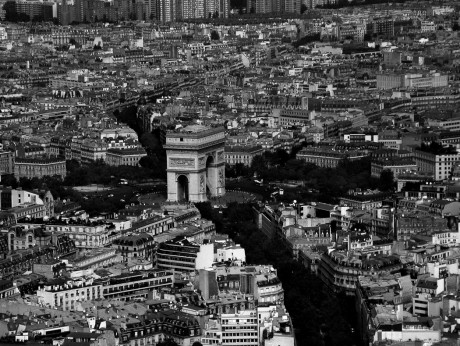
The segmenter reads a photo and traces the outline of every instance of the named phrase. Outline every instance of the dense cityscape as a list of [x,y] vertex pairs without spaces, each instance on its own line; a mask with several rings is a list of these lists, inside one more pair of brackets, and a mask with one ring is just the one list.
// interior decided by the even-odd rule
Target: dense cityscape
[[460,345],[460,3],[456,1],[301,0],[0,0],[0,345],[95,346],[437,346]]

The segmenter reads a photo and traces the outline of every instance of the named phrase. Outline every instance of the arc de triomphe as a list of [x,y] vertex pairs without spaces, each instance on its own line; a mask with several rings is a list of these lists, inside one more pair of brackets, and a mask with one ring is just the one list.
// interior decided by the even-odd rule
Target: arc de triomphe
[[212,128],[200,125],[191,125],[184,128],[171,132],[167,132],[165,148],[167,153],[167,185],[168,201],[175,202],[199,202],[206,201],[208,197],[213,197],[225,195],[225,161],[224,157],[225,135],[223,128]]

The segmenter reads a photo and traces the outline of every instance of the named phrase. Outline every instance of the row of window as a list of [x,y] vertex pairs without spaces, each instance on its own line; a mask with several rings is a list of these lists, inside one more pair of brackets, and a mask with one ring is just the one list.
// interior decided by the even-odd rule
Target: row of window
[[238,333],[223,333],[224,338],[225,337],[229,337],[233,336],[235,337],[252,336],[257,336],[257,332],[242,332]]
[[258,339],[256,338],[252,338],[248,339],[227,339],[222,341],[226,344],[229,343],[236,343],[234,344],[244,343],[244,345],[248,345],[249,343],[253,344],[258,345]]

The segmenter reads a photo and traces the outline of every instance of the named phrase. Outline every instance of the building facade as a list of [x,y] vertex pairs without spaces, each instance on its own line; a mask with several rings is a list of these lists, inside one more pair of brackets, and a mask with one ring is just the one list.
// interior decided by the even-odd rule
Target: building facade
[[259,333],[257,313],[255,310],[246,310],[233,314],[221,314],[222,336],[222,346],[238,345],[241,346],[255,346],[259,345]]
[[14,174],[17,179],[24,177],[30,179],[35,178],[42,178],[46,176],[58,176],[62,178],[66,177],[66,161],[63,159],[56,159],[48,158],[50,159],[28,158],[16,158],[14,165]]
[[246,166],[250,167],[255,156],[263,154],[264,149],[260,146],[226,146],[225,149],[225,160],[226,164],[231,165],[242,164]]
[[433,174],[434,180],[441,180],[448,179],[451,175],[453,169],[455,165],[460,159],[460,153],[439,154],[435,154],[419,150],[415,150],[414,155],[414,160],[417,165],[419,171]]
[[105,161],[108,165],[115,166],[139,166],[139,162],[143,157],[147,156],[146,150],[142,148],[132,149],[117,149],[108,149],[106,154]]

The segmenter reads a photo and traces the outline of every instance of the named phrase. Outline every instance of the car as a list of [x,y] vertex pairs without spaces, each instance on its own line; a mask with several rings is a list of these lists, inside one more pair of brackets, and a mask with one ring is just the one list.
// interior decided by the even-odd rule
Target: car
[[114,195],[113,194],[110,194],[106,197],[112,198],[110,197],[114,197]]

